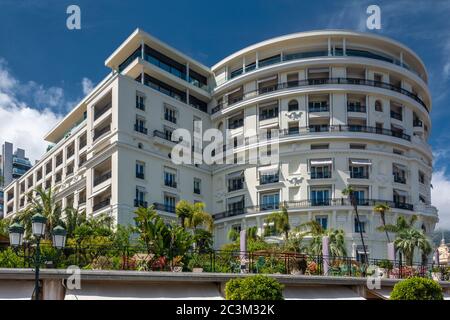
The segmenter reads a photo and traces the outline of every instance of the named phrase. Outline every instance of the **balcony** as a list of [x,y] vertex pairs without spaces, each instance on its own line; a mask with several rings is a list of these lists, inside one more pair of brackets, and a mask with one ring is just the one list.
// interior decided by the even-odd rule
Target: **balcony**
[[[400,87],[395,86],[391,84],[378,81],[353,78],[325,78],[321,79],[315,79],[292,81],[277,84],[271,92],[278,91],[300,87],[324,85],[358,85],[376,87],[400,93],[407,96],[420,104],[429,112],[428,108],[422,100],[415,94]],[[236,100],[230,100],[225,104],[223,103],[219,104],[211,110],[211,114],[213,114],[240,101],[251,99],[257,96],[267,94],[265,93],[261,93],[258,89],[246,92]]]
[[146,201],[135,199],[134,202],[134,207],[140,207],[147,208],[148,206],[148,202]]
[[369,179],[369,175],[368,172],[356,172],[350,171],[350,178],[355,179]]
[[329,112],[330,109],[328,104],[322,104],[318,105],[312,104],[310,102],[308,109],[309,112]]
[[348,104],[347,107],[347,112],[365,113],[366,113],[366,106],[362,105]]
[[134,126],[134,130],[143,134],[147,135],[148,131],[148,129],[141,125],[135,124]]
[[[216,220],[239,215],[248,214],[252,214],[272,210],[276,210],[282,206],[284,206],[288,209],[307,209],[312,207],[325,206],[340,206],[351,207],[352,205],[348,198],[338,198],[334,199],[314,199],[295,201],[286,201],[278,205],[274,204],[266,205],[245,207],[213,214],[213,218]],[[411,211],[415,210],[412,204],[395,201],[370,199],[357,199],[358,206],[367,207],[371,208],[379,204],[385,204],[392,208],[394,208]]]
[[395,173],[394,174],[394,182],[402,184],[406,184],[406,179],[403,175]]
[[198,188],[194,188],[194,194],[196,194],[200,195],[201,194],[201,190]]
[[175,206],[169,205],[168,204],[154,203],[153,205],[155,210],[167,212],[171,213],[175,213]]
[[93,140],[95,141],[97,140],[104,135],[110,131],[110,125],[108,125],[100,129],[96,130],[95,129]]
[[111,171],[109,171],[95,177],[94,180],[94,187],[106,181],[111,178]]
[[107,199],[100,201],[93,205],[93,210],[94,212],[104,208],[110,205],[110,198],[107,198]]
[[111,109],[111,103],[108,103],[108,104],[101,108],[97,109],[95,109],[94,114],[94,121],[101,117],[104,114],[109,110]]
[[228,192],[231,192],[241,190],[244,188],[244,184],[243,180],[237,180],[239,181],[231,182],[231,180],[228,184]]
[[21,166],[28,167],[26,168],[31,168],[32,166],[31,162],[29,160],[20,158],[13,156],[13,164],[17,164]]
[[273,174],[275,175],[261,175],[260,180],[260,184],[262,185],[274,183],[278,183],[279,181],[279,175],[277,174]]
[[332,177],[331,172],[314,172],[314,171],[310,173],[310,178],[313,179],[330,179]]
[[172,180],[164,180],[164,185],[168,187],[175,188],[177,188],[177,182]]
[[401,121],[403,120],[402,114],[398,112],[396,112],[392,110],[391,110],[390,114],[391,118]]
[[157,137],[167,141],[175,143],[175,141],[172,141],[172,139],[171,132],[167,131],[163,132],[158,130],[154,130],[153,135],[155,137]]
[[143,172],[136,172],[136,178],[143,179],[145,179],[145,176]]
[[171,115],[167,113],[166,114],[165,112],[164,117],[165,120],[175,124],[177,123],[177,119],[176,117]]

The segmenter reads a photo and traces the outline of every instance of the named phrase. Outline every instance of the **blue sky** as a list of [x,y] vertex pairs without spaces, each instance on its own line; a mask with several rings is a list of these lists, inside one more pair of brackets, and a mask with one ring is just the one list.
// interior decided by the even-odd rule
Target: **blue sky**
[[[253,43],[272,37],[295,32],[317,29],[346,29],[373,32],[365,29],[366,9],[369,4],[378,4],[381,8],[382,29],[374,32],[399,40],[414,50],[423,59],[429,72],[433,102],[431,142],[435,157],[435,178],[433,183],[440,191],[435,198],[443,208],[450,208],[450,132],[448,124],[450,117],[449,99],[450,93],[450,0],[423,1],[419,0],[361,1],[296,1],[292,0],[226,1],[139,1],[99,0],[91,1],[38,0],[34,1],[0,0],[0,121],[0,142],[6,139],[13,140],[20,146],[29,148],[32,158],[37,158],[44,148],[41,136],[50,127],[80,99],[90,88],[107,74],[108,70],[104,65],[104,61],[115,48],[137,27],[143,29],[190,56],[209,66],[231,53]],[[81,7],[81,30],[72,31],[66,28],[66,9],[72,3]],[[30,135],[39,142],[27,140]],[[6,118],[11,120],[4,124]]]

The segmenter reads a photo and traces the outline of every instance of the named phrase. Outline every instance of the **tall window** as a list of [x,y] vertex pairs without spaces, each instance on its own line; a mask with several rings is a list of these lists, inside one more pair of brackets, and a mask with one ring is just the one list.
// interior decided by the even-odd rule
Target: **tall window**
[[145,96],[139,93],[137,93],[136,96],[136,108],[137,108],[141,110],[145,111]]
[[166,171],[164,171],[164,185],[167,186],[175,188],[177,187],[176,178],[176,177],[175,173]]
[[136,207],[137,206],[144,206],[145,194],[145,189],[141,187],[137,186],[135,190],[135,199],[137,203]]
[[297,111],[299,110],[299,106],[297,100],[291,100],[288,104],[288,111]]
[[360,219],[359,224],[356,216],[354,219],[354,232],[356,233],[363,232],[361,233],[366,233],[366,221],[363,216],[360,216]]
[[328,217],[326,216],[316,216],[315,220],[322,228],[322,229],[326,230],[328,226]]
[[194,178],[194,193],[197,194],[201,194],[201,180],[197,178]]
[[144,163],[140,161],[136,161],[135,170],[136,168],[136,177],[142,179],[146,178],[145,177],[145,163]]
[[261,210],[267,210],[278,209],[279,207],[279,194],[278,192],[276,193],[266,194],[262,194],[260,200],[260,206]]
[[171,195],[165,194],[164,197],[164,203],[165,211],[170,212],[175,212],[176,198],[176,197]]
[[380,100],[376,100],[375,103],[375,111],[379,112],[383,112],[383,108],[382,104]]
[[311,202],[313,206],[329,205],[330,195],[330,190],[328,189],[315,189],[311,190]]
[[176,111],[173,109],[168,107],[164,107],[164,118],[165,120],[176,124],[177,122]]

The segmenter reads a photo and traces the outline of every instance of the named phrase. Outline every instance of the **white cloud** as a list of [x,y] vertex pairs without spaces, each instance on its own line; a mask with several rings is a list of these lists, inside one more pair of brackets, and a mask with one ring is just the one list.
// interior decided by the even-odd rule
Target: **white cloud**
[[[62,117],[48,108],[50,107],[56,107],[64,103],[64,93],[62,89],[57,87],[46,88],[34,82],[30,82],[23,84],[12,76],[6,67],[6,62],[0,58],[0,145],[5,141],[12,142],[15,146],[26,150],[26,155],[33,161],[39,159],[46,150],[47,144],[42,138]],[[20,97],[25,94],[31,96],[33,101],[40,106],[40,110],[30,107]]]
[[83,93],[84,95],[88,95],[94,88],[94,85],[92,81],[88,78],[84,77],[82,80],[82,87]]
[[439,220],[438,227],[450,229],[450,179],[445,174],[445,170],[442,169],[433,173],[432,183],[433,187],[431,191],[432,199],[432,204],[438,208],[439,212]]

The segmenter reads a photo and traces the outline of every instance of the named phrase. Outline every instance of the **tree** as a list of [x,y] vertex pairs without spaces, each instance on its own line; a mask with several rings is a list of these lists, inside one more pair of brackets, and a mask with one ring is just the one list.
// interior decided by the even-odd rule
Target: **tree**
[[273,223],[274,228],[275,232],[282,234],[284,234],[285,240],[287,241],[289,237],[290,225],[289,221],[289,217],[287,209],[285,206],[282,206],[281,211],[270,214],[266,220],[266,223]]
[[409,228],[402,230],[398,233],[396,238],[394,242],[395,246],[405,255],[405,258],[408,265],[412,265],[413,263],[414,251],[416,247],[421,250],[423,255],[429,254],[432,250],[431,245],[426,237],[423,232],[413,228]]
[[364,252],[365,257],[367,258],[367,252],[366,247],[364,241],[362,226],[360,220],[358,212],[358,202],[356,197],[355,196],[353,188],[349,186],[343,190],[342,191],[342,195],[347,195],[350,201],[350,202],[354,209],[356,218],[357,220],[358,228]]
[[[379,213],[381,218],[383,228],[384,227],[386,226],[385,216],[385,213],[390,210],[390,207],[386,204],[380,204],[382,203],[375,205],[373,209],[375,212]],[[387,238],[388,243],[390,243],[391,242],[389,236],[388,231],[384,228],[385,233]]]
[[164,249],[170,245],[170,240],[169,231],[167,226],[164,221],[157,213],[151,205],[150,207],[146,208],[140,207],[135,211],[135,215],[134,219],[136,224],[136,232],[138,232],[140,241],[144,244],[147,250],[148,254],[153,254],[160,256],[164,254]]
[[41,187],[39,187],[34,190],[36,192],[36,196],[34,197],[31,191],[28,195],[28,198],[31,203],[30,211],[33,215],[38,213],[42,215],[47,218],[45,234],[44,238],[50,241],[51,237],[51,233],[54,227],[62,224],[61,217],[62,210],[61,205],[57,203],[55,199],[53,190],[50,188],[47,190],[45,190]]
[[69,207],[64,210],[65,215],[64,222],[65,228],[67,232],[67,238],[73,238],[76,228],[83,224],[87,222],[87,219],[85,210],[84,210],[80,212],[79,210],[72,207]]
[[10,219],[6,218],[2,218],[4,219],[0,219],[0,236],[7,237],[8,237],[9,231]]
[[180,220],[180,226],[184,229],[186,225],[185,222],[186,220],[191,218],[194,212],[194,211],[193,207],[191,203],[185,200],[181,200],[176,204],[175,211],[177,216]]
[[[204,210],[205,206],[204,202],[199,202],[192,204],[188,204],[192,207],[190,208],[191,213],[185,216],[184,226],[196,230],[200,226],[204,226],[207,231],[212,232],[213,228],[214,221],[211,215]],[[183,207],[184,209],[186,205],[184,203]],[[185,210],[183,209],[183,215]]]
[[325,229],[316,221],[311,221],[300,225],[300,228],[306,227],[310,229],[303,233],[303,235],[310,235],[312,238],[310,243],[307,249],[311,255],[319,256],[322,255],[322,239],[325,235],[329,237],[329,253],[331,257],[341,257],[346,256],[345,233],[343,230]]
[[390,296],[390,300],[443,300],[443,290],[439,284],[433,280],[419,277],[413,277],[399,282],[395,285]]

